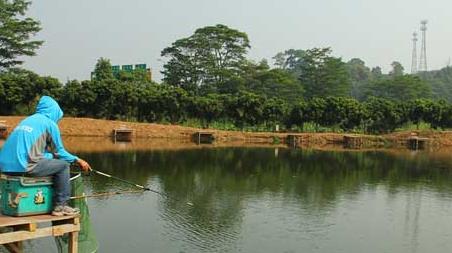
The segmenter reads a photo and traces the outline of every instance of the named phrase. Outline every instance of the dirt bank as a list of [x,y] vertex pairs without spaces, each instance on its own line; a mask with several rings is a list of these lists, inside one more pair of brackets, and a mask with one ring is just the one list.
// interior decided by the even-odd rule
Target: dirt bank
[[[292,139],[295,145],[304,146],[322,146],[334,144],[344,145],[344,136],[348,137],[354,142],[358,143],[357,148],[376,147],[391,147],[406,146],[407,139],[413,136],[428,138],[429,144],[436,147],[441,146],[452,146],[452,131],[424,131],[398,132],[380,136],[364,135],[352,135],[336,133],[302,133],[298,134],[265,132],[259,133],[232,131],[224,131],[209,129],[201,129],[186,127],[175,125],[168,125],[144,123],[137,123],[118,121],[113,121],[85,118],[77,118],[65,117],[59,124],[63,136],[69,137],[74,136],[99,137],[105,137],[112,136],[113,130],[122,127],[132,129],[134,138],[139,139],[153,139],[162,142],[173,140],[179,142],[191,142],[195,133],[199,131],[207,131],[212,133],[215,138],[215,142],[219,144],[237,145],[244,144],[269,144],[276,143],[287,144],[289,141],[288,135],[293,135]],[[25,117],[15,116],[0,116],[0,121],[5,120],[8,126],[9,132]]]

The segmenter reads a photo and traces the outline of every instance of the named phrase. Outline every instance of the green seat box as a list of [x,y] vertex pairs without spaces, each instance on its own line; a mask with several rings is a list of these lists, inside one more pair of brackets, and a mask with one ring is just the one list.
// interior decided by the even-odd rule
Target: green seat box
[[4,215],[13,216],[23,216],[41,214],[46,214],[51,212],[53,207],[53,185],[51,177],[29,177],[11,176],[1,175],[0,179],[1,201],[1,210]]

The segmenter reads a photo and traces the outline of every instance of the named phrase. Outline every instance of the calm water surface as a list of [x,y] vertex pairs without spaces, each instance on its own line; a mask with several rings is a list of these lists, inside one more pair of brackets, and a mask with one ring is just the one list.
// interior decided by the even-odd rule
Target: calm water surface
[[[319,252],[450,252],[452,247],[452,157],[445,155],[438,157],[435,152],[417,152],[372,151],[366,152],[314,151],[280,148],[198,148],[183,150],[128,151],[79,154],[90,162],[94,168],[152,188],[165,193],[168,197],[162,197],[154,193],[119,195],[88,200],[93,226],[102,252]],[[105,192],[131,188],[124,184],[95,175],[84,178],[86,192]],[[47,252],[48,244],[41,242],[32,244],[35,252]]]

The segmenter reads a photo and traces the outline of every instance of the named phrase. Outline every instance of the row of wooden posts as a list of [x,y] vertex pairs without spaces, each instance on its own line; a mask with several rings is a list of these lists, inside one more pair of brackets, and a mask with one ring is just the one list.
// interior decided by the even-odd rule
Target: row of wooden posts
[[[373,145],[368,145],[369,139],[358,135],[344,135],[343,140],[343,144],[345,148],[358,149],[368,146],[372,146]],[[129,129],[124,126],[122,126],[113,130],[113,138],[114,142],[127,142],[132,141],[134,132],[133,129]],[[423,138],[416,136],[411,136],[406,139],[406,146],[411,149],[416,150],[426,149],[425,148],[431,145],[431,140],[427,138]],[[213,132],[205,131],[200,131],[193,134],[192,139],[195,143],[200,144],[211,144],[215,141],[215,137]],[[288,134],[287,136],[286,143],[291,147],[295,147],[300,146],[303,142],[303,136],[298,134]],[[8,129],[5,121],[0,121],[0,139],[6,138]]]
[[[370,146],[372,147],[371,140],[368,138],[357,135],[344,135],[342,144],[346,148],[355,149],[359,149]],[[412,136],[406,139],[406,144],[408,148],[415,150],[419,150],[424,149],[430,145],[430,140],[427,138],[423,138],[416,136]],[[193,134],[192,139],[195,143],[200,144],[211,144],[215,141],[215,137],[213,132],[204,131],[200,131]],[[114,129],[113,136],[115,141],[131,141],[133,138],[133,130],[122,128]],[[303,135],[297,134],[288,134],[285,142],[291,147],[297,147],[303,145]]]

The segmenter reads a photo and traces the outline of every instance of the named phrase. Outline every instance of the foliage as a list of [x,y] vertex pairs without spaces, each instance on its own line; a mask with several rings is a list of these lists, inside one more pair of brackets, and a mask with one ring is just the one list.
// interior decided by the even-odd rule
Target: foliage
[[283,122],[287,116],[288,106],[282,99],[271,98],[266,100],[263,106],[263,118],[266,123],[271,125],[275,124],[279,124]]
[[301,72],[301,68],[303,64],[304,63],[303,58],[306,54],[304,50],[298,49],[289,49],[282,52],[280,52],[276,54],[273,58],[275,62],[275,66],[279,69],[285,70],[290,73],[295,77],[297,78],[300,76]]
[[165,48],[161,53],[162,56],[169,58],[168,62],[164,65],[163,75],[164,73],[164,81],[175,86],[181,87],[190,92],[196,92],[199,86],[207,85],[212,86],[223,83],[237,75],[244,60],[246,52],[250,48],[248,36],[244,33],[220,24],[215,26],[208,26],[196,30],[194,34],[187,38],[183,38],[176,41],[169,47]]
[[99,58],[95,66],[95,68],[92,75],[92,80],[101,81],[101,80],[105,80],[114,79],[112,68],[112,66],[109,59],[104,58]]
[[364,110],[359,102],[354,99],[350,98],[338,97],[328,97],[324,100],[326,105],[323,114],[323,118],[321,122],[323,126],[333,126],[338,125],[342,129],[347,131],[361,126],[362,122],[366,116]]
[[292,104],[302,98],[304,93],[303,88],[300,82],[288,72],[280,69],[271,69],[265,61],[263,61],[258,64],[251,62],[246,62],[242,67],[242,72],[240,76],[230,81],[219,87],[218,91],[224,93],[236,93],[242,90],[254,93],[266,98],[275,98],[283,100],[288,103]]
[[395,61],[391,64],[392,68],[392,69],[389,74],[391,75],[389,76],[396,77],[403,76],[404,74],[404,68],[400,62]]
[[431,98],[431,90],[429,86],[423,80],[416,76],[410,75],[403,75],[401,76],[396,76],[392,79],[384,79],[371,83],[364,88],[365,97],[380,97],[390,99],[396,101],[406,101],[419,98]]
[[[110,61],[103,57],[97,61],[91,80],[78,81],[73,79],[62,85],[56,78],[40,76],[30,71],[11,68],[0,73],[0,115],[33,113],[36,100],[44,94],[56,97],[67,115],[132,121],[173,123],[227,129],[261,131],[271,129],[277,124],[283,125],[289,130],[325,131],[330,130],[376,133],[390,132],[407,125],[428,125],[435,128],[452,128],[452,92],[452,67],[447,67],[437,71],[423,72],[416,75],[403,75],[403,66],[398,62],[393,62],[391,73],[383,74],[380,67],[368,68],[363,60],[355,57],[346,63],[333,55],[330,48],[289,49],[277,54],[274,58],[276,68],[271,68],[265,59],[257,62],[246,59],[245,54],[250,47],[248,37],[245,33],[222,25],[199,28],[191,36],[177,40],[162,51],[162,56],[168,58],[163,71],[165,82],[158,84],[149,80],[146,71],[120,72],[113,74]],[[17,13],[22,15],[29,3],[22,1],[0,1],[2,26],[10,25],[8,18],[20,25],[22,20],[16,19]],[[20,63],[14,58],[21,55],[31,55],[41,42],[27,42],[32,31],[28,30],[28,35],[18,35],[22,42],[14,42],[17,46],[35,45],[15,55],[9,54],[12,58],[4,61],[10,65],[0,65],[2,69]],[[39,25],[32,20],[24,19],[32,26],[38,31]],[[6,38],[1,35],[12,31],[1,30],[0,40]],[[6,49],[0,48],[4,54]]]
[[372,97],[364,103],[364,107],[368,114],[366,125],[369,132],[376,133],[383,133],[390,132],[405,123],[403,119],[403,112],[397,104],[389,100],[381,98]]
[[34,56],[36,51],[43,43],[43,41],[31,40],[31,36],[40,31],[41,30],[39,22],[28,17],[24,17],[26,11],[31,3],[25,0],[0,0],[0,71],[23,63],[23,60],[17,58],[23,56]]
[[305,96],[307,98],[334,96],[350,96],[351,85],[345,64],[341,59],[330,56],[331,52],[331,48],[315,48],[313,49],[307,50],[303,58],[303,63],[300,68],[301,74],[299,78],[301,82],[304,86],[306,91]]
[[307,116],[307,104],[305,101],[301,100],[296,104],[291,107],[288,117],[285,122],[286,128],[291,129],[292,129],[292,126],[299,126],[301,130],[302,128],[303,130],[304,123],[308,121],[309,120]]
[[219,120],[224,114],[224,103],[225,97],[220,95],[214,94],[210,94],[204,97],[193,97],[191,100],[191,105],[189,109],[191,116],[202,120],[202,127],[208,128],[211,122],[215,120]]
[[29,71],[17,69],[13,69],[0,75],[0,114],[27,114],[34,111],[34,104],[39,96],[46,95],[50,95],[55,97],[59,97],[61,90],[61,85],[57,79],[50,77],[41,77],[34,73]]
[[369,68],[366,66],[364,61],[358,58],[354,58],[349,61],[346,64],[347,71],[350,78],[351,84],[351,96],[357,99],[362,100],[364,96],[363,91],[363,87],[372,80],[373,76]]
[[251,125],[256,125],[260,124],[263,120],[263,111],[264,99],[257,95],[249,92],[241,91],[236,98],[235,96],[228,101],[227,111],[228,109],[229,114],[228,116],[233,120],[238,127],[243,128],[246,124]]
[[426,72],[419,73],[418,75],[420,78],[431,86],[432,93],[432,97],[439,100],[443,99],[449,102],[452,102],[452,66],[447,66],[447,67],[437,70]]

